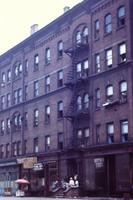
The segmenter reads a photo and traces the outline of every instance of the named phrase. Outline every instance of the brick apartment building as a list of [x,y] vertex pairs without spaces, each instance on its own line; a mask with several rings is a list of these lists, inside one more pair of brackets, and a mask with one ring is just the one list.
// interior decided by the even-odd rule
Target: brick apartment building
[[10,191],[14,195],[16,188],[14,181],[18,178],[26,177],[30,182],[30,189],[33,195],[49,196],[52,182],[58,179],[65,179],[78,174],[80,195],[109,195],[113,196],[122,195],[126,192],[131,192],[133,183],[133,75],[133,16],[132,12],[133,6],[133,0],[84,0],[73,8],[68,10],[61,16],[8,51],[0,56],[0,194],[3,195],[5,191]]

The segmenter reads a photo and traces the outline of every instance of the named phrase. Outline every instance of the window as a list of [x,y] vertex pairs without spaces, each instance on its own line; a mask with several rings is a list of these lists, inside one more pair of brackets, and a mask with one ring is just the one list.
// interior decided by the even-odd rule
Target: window
[[61,41],[59,41],[57,47],[58,54],[58,58],[61,58],[63,55],[63,42]]
[[1,134],[3,135],[5,131],[5,121],[3,119],[1,122]]
[[17,143],[17,155],[21,155],[21,142],[19,140]]
[[95,39],[98,39],[99,38],[100,30],[100,24],[99,20],[96,20],[94,24],[94,35]]
[[126,7],[122,6],[118,9],[118,14],[117,12],[118,16],[118,27],[121,27],[125,25],[125,8]]
[[27,58],[25,61],[25,74],[28,74],[29,63]]
[[81,75],[82,71],[82,63],[78,63],[76,66],[76,75],[77,79],[81,78],[82,74]]
[[100,60],[100,54],[99,53],[95,55],[95,65],[96,73],[99,73],[101,71]]
[[24,115],[24,126],[27,127],[28,125],[28,112],[25,112]]
[[112,101],[113,99],[113,86],[112,85],[108,85],[106,88],[106,97],[107,101]]
[[63,133],[58,133],[58,149],[61,150],[64,148],[64,137]]
[[126,52],[126,45],[127,44],[123,43],[119,45],[119,63],[127,62],[126,61],[127,58],[125,57],[127,57]]
[[77,145],[80,146],[83,144],[83,132],[80,128],[78,131],[77,129]]
[[120,102],[122,103],[126,103],[127,101],[127,82],[126,81],[122,81],[120,84]]
[[107,131],[108,143],[110,144],[114,143],[114,123],[110,122],[112,123],[108,123],[107,126]]
[[100,133],[101,125],[99,124],[97,125],[96,126],[96,142],[98,145],[101,141],[101,137]]
[[89,107],[89,95],[87,94],[85,94],[83,98],[83,101],[84,109],[88,109]]
[[29,86],[25,85],[25,90],[24,93],[25,91],[24,96],[25,102],[28,98],[28,87]]
[[14,70],[15,78],[21,77],[20,76],[22,72],[22,64],[21,63],[17,63],[14,68]]
[[23,147],[24,155],[28,154],[27,153],[27,140],[24,140],[24,149]]
[[22,101],[22,89],[20,87],[18,90],[18,103],[21,103]]
[[76,44],[81,44],[81,32],[79,31],[77,31],[76,36]]
[[50,76],[47,76],[45,79],[45,91],[46,93],[50,92]]
[[107,51],[106,49],[106,66],[108,67],[112,67],[113,58],[112,55],[112,49],[108,49]]
[[86,27],[84,27],[83,32],[83,43],[86,44],[88,43],[88,28]]
[[6,76],[4,72],[2,74],[2,81],[1,86],[4,86],[6,81]]
[[14,92],[14,104],[17,104],[18,102],[18,91],[16,89]]
[[62,87],[63,85],[63,70],[60,70],[58,73],[58,84],[57,82],[58,87]]
[[39,95],[39,85],[38,81],[35,81],[34,84],[34,97],[40,96]]
[[0,145],[0,158],[4,158],[4,145]]
[[38,138],[34,138],[34,153],[38,153],[39,151],[39,143]]
[[50,122],[50,106],[48,104],[45,108],[45,122],[48,123]]
[[7,72],[7,82],[11,82],[11,71],[10,68]]
[[17,156],[17,142],[14,142],[13,145],[13,156]]
[[60,101],[58,103],[58,118],[62,118],[63,116],[63,103],[64,102]]
[[9,92],[7,95],[7,107],[10,107],[11,105],[11,94]]
[[34,57],[34,69],[35,71],[39,69],[39,55],[37,53]]
[[84,144],[86,148],[90,143],[90,129],[89,128],[85,128],[84,131]]
[[45,51],[45,64],[50,64],[51,57],[50,52],[50,48],[47,48]]
[[9,158],[10,156],[10,144],[8,142],[6,145],[6,158]]
[[20,114],[16,117],[18,117],[18,128],[20,128],[22,124],[22,118]]
[[88,60],[89,59],[83,61],[83,74],[81,74],[85,77],[88,77],[89,71],[89,64]]
[[101,100],[100,89],[96,89],[96,109],[99,108],[100,108],[101,104]]
[[82,109],[82,97],[80,96],[77,97],[77,103],[76,101],[77,105],[77,111],[81,111]]
[[50,148],[50,142],[51,144],[50,136],[48,135],[46,136],[45,137],[45,149],[47,152]]
[[6,129],[8,135],[9,132],[10,134],[11,124],[10,117],[9,119],[8,117],[6,123],[6,127],[7,131]]
[[39,125],[39,113],[38,109],[35,109],[34,112],[34,125],[35,127]]
[[1,108],[2,110],[6,108],[6,105],[5,96],[2,96],[1,99]]
[[108,34],[112,32],[112,23],[111,14],[109,14],[105,16],[105,33]]
[[126,142],[128,139],[128,120],[124,120],[120,122],[121,128],[121,140],[122,142]]

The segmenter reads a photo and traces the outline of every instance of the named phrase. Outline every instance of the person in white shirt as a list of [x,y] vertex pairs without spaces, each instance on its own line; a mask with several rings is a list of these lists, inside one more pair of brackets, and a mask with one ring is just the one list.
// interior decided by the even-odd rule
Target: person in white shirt
[[72,177],[71,177],[69,181],[69,185],[70,187],[74,187],[75,183],[74,185],[74,181]]

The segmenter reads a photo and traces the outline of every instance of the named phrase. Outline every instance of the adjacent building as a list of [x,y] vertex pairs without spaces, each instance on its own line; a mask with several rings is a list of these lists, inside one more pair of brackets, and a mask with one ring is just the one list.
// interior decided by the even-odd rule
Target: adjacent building
[[133,183],[133,71],[133,16],[132,12],[133,4],[133,0],[85,0],[71,9],[65,9],[65,13],[40,30],[37,30],[37,25],[32,27],[31,36],[8,51],[0,56],[0,195],[10,192],[14,194],[16,190],[16,184],[13,182],[18,178],[27,178],[30,182],[30,191],[34,196],[37,195],[47,196],[51,194],[51,187],[54,180],[68,180],[70,176],[78,175],[80,195],[101,195],[120,196],[124,193],[131,192]]

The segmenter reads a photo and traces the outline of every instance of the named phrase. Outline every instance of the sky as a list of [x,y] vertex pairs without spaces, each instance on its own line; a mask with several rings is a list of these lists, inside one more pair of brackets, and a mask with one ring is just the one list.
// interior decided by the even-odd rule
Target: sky
[[75,5],[81,2],[83,0],[0,0],[0,55],[4,53],[11,48],[25,39],[30,36],[30,27],[34,24],[38,24],[39,28],[40,29],[52,21],[59,16],[63,14],[63,9],[65,6],[69,6],[71,8]]

